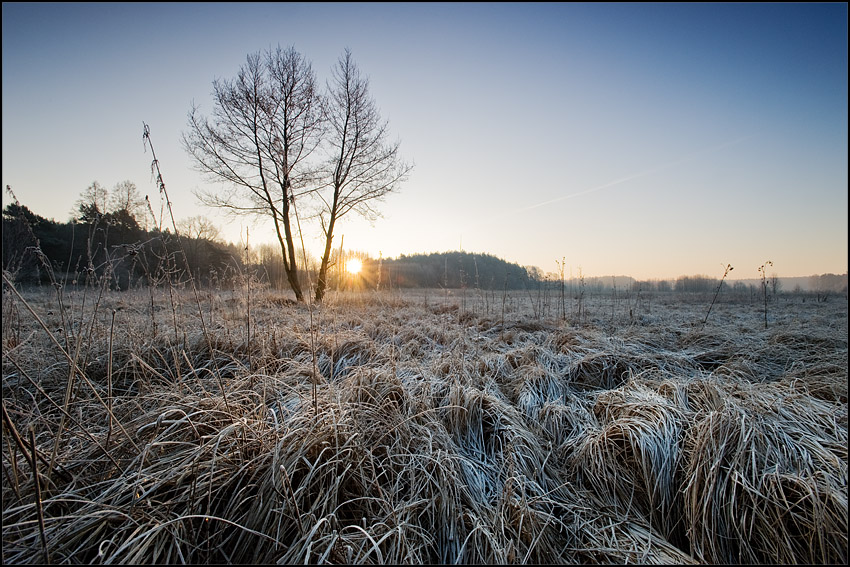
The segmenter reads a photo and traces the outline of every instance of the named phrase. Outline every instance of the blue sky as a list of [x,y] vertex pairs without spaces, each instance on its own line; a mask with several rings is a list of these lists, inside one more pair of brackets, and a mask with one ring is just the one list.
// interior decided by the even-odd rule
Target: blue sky
[[[40,215],[66,221],[80,192],[95,180],[110,188],[127,179],[158,200],[142,138],[142,121],[148,124],[177,218],[203,214],[220,223],[227,239],[238,242],[250,225],[250,242],[271,241],[271,230],[245,218],[229,221],[198,204],[191,191],[210,184],[195,172],[179,141],[193,100],[209,115],[213,78],[233,78],[249,53],[292,45],[310,60],[322,84],[346,46],[370,81],[372,94],[407,160],[416,165],[408,181],[379,207],[385,216],[373,224],[346,216],[337,230],[348,248],[384,255],[465,249],[554,272],[563,257],[573,272],[594,276],[621,274],[644,278],[703,273],[719,277],[726,263],[735,265],[735,277],[758,277],[757,267],[771,259],[780,277],[847,271],[848,44],[846,4],[507,4],[319,4],[67,4],[2,4],[2,185],[10,185],[23,203]],[[318,249],[317,229],[307,232],[308,247]]]

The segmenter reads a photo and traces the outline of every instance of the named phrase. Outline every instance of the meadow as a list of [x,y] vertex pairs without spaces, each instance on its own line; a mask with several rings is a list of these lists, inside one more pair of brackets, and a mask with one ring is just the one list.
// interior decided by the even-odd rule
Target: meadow
[[331,292],[322,306],[295,304],[288,295],[247,283],[234,289],[196,292],[171,287],[120,292],[42,289],[3,292],[3,517],[3,563],[344,563],[348,564],[511,563],[847,563],[848,371],[846,295],[826,301],[781,294],[766,306],[721,294],[705,320],[713,297],[678,294],[560,296],[526,292],[446,290]]

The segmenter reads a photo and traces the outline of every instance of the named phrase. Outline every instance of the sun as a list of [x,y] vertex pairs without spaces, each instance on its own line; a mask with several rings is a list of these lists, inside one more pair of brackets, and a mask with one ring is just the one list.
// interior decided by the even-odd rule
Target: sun
[[361,260],[356,258],[351,258],[353,259],[348,260],[346,264],[346,271],[351,274],[355,275],[361,272],[363,265]]

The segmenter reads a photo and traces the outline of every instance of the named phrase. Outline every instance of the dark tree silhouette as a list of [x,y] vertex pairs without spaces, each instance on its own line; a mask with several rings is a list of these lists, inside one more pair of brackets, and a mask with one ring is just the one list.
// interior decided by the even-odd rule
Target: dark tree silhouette
[[322,301],[327,285],[327,278],[333,238],[337,222],[347,213],[354,211],[372,220],[379,215],[371,205],[396,189],[413,168],[401,160],[399,153],[399,142],[388,143],[388,122],[382,121],[374,99],[370,96],[368,79],[362,76],[347,48],[333,70],[332,81],[327,85],[328,95],[325,100],[324,115],[327,122],[327,145],[329,152],[326,172],[328,176],[326,191],[319,194],[324,206],[320,216],[325,242],[315,296],[317,301]]
[[189,130],[183,135],[184,146],[193,158],[197,169],[211,178],[226,185],[227,191],[201,191],[197,195],[202,202],[238,214],[271,216],[280,247],[289,284],[299,302],[304,299],[298,276],[295,244],[291,219],[295,214],[294,206],[299,197],[312,191],[307,184],[313,179],[307,160],[320,141],[321,118],[319,100],[311,64],[293,48],[278,49],[250,55],[234,80],[217,80],[213,82],[214,111],[210,119],[203,117],[194,105],[189,114]]

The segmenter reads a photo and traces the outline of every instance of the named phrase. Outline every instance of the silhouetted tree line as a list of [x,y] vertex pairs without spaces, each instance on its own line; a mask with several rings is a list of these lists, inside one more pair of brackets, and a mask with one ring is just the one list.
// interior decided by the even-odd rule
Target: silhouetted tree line
[[[12,275],[17,282],[30,285],[58,283],[82,285],[107,282],[110,289],[123,290],[141,286],[186,283],[190,275],[200,287],[232,287],[235,276],[249,274],[257,281],[276,289],[286,289],[288,281],[283,259],[277,246],[263,244],[253,251],[221,242],[216,228],[205,217],[194,217],[178,224],[180,240],[169,229],[148,228],[148,220],[154,216],[146,199],[140,199],[132,182],[120,182],[111,193],[95,182],[84,191],[75,206],[73,218],[64,223],[42,217],[15,200],[2,210],[2,261],[4,271]],[[336,258],[341,249],[331,256],[332,269],[326,273],[329,289],[347,289],[355,279],[360,289],[445,288],[449,289],[522,290],[563,289],[565,294],[675,292],[697,295],[716,292],[720,279],[702,275],[681,276],[674,280],[636,280],[628,276],[561,279],[558,274],[546,273],[535,267],[523,267],[488,254],[459,252],[402,255],[394,259],[373,259],[358,253],[363,261],[363,271],[355,277],[345,273],[343,260]],[[832,294],[847,294],[847,273],[815,275],[809,278],[810,293],[825,302]],[[761,291],[760,285],[729,281],[720,293],[739,299],[754,300]],[[317,281],[316,261],[307,260],[308,269],[298,274],[302,287]],[[783,287],[775,273],[765,282],[771,297],[776,297]]]
[[364,279],[375,286],[379,280],[384,287],[400,288],[503,289],[526,289],[531,285],[532,281],[527,269],[487,254],[471,253],[455,251],[439,253],[402,255],[395,259],[373,260],[364,263]]
[[681,276],[677,278],[674,288],[676,292],[698,293],[711,292],[719,285],[719,279],[703,275],[693,275],[691,276]]
[[148,229],[141,227],[137,218],[128,207],[105,212],[98,203],[89,202],[78,205],[78,215],[64,223],[44,218],[16,201],[4,207],[2,217],[2,255],[3,269],[14,277],[17,282],[30,285],[56,283],[84,285],[107,280],[110,289],[123,290],[136,286],[185,283],[191,271],[199,285],[224,285],[241,267],[238,247],[182,234],[180,243],[170,230]]

